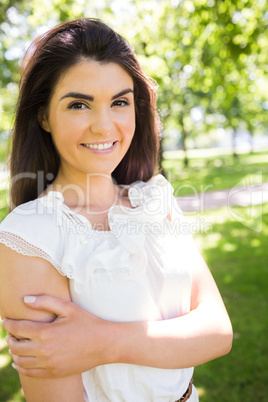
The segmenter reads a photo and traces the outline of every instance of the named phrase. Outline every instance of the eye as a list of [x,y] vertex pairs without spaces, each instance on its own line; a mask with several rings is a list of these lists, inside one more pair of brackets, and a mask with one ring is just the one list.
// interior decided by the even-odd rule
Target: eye
[[115,100],[112,105],[113,106],[123,107],[129,105],[129,102],[127,100],[123,99],[118,99],[120,100]]
[[75,102],[71,103],[68,107],[68,109],[79,110],[87,108],[88,106],[82,102],[76,101],[78,102]]

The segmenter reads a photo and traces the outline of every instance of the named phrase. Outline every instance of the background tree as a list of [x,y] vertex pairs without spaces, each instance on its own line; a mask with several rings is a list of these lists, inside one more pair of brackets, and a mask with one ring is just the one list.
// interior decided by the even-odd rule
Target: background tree
[[[233,130],[233,138],[243,122],[252,136],[257,129],[264,129],[267,119],[267,91],[263,88],[267,87],[268,46],[267,25],[268,20],[267,5],[265,1],[229,0],[208,1],[204,0],[186,0],[184,1],[166,1],[159,4],[160,12],[153,11],[153,23],[143,25],[143,31],[137,34],[139,41],[142,35],[143,50],[150,73],[160,84],[159,103],[165,125],[165,132],[170,135],[175,129],[179,134],[181,148],[185,150],[184,164],[188,165],[187,148],[187,138],[198,135],[197,128],[207,133],[211,127],[220,127]],[[196,126],[196,120],[203,125]],[[236,154],[234,142],[234,156]]]
[[18,63],[30,40],[61,21],[84,16],[101,18],[129,39],[134,46],[145,70],[159,85],[159,93],[158,106],[163,120],[163,144],[169,138],[174,137],[179,147],[185,151],[184,164],[188,164],[187,148],[190,141],[194,143],[200,136],[219,128],[232,131],[234,139],[237,132],[241,127],[247,129],[252,137],[256,131],[263,131],[267,128],[268,88],[268,44],[267,29],[268,21],[267,2],[263,0],[180,0],[118,0],[106,1],[80,0],[76,2],[69,0],[20,0],[11,0],[1,3],[0,32],[1,45],[0,52],[0,76],[1,90],[0,101],[1,111],[0,132],[8,132],[17,94],[19,75]]

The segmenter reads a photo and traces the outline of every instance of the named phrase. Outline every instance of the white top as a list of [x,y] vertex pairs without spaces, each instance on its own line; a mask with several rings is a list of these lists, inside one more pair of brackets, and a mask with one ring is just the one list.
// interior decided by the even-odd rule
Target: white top
[[[163,176],[157,175],[147,182],[137,182],[127,187],[128,195],[132,208],[121,206],[111,206],[108,215],[110,231],[95,231],[85,217],[76,213],[66,206],[61,193],[52,192],[41,198],[22,204],[11,212],[0,225],[0,242],[27,256],[41,257],[47,260],[63,275],[69,278],[70,290],[72,301],[86,310],[104,319],[120,322],[133,321],[162,320],[184,315],[190,311],[191,285],[191,269],[189,261],[189,248],[193,245],[188,240],[187,231],[182,214],[173,196],[173,189]],[[82,374],[86,401],[138,402],[159,401],[174,401],[180,398],[186,390],[193,373],[193,368],[179,369],[162,369],[126,364],[111,364],[96,367]],[[167,216],[171,216],[171,222]]]

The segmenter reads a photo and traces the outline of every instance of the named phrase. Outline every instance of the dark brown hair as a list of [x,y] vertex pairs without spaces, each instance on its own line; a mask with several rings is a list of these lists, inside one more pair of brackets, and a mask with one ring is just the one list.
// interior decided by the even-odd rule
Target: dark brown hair
[[135,133],[130,148],[123,159],[112,174],[115,181],[119,184],[127,184],[139,180],[147,181],[155,172],[159,142],[159,134],[160,128],[159,119],[156,109],[156,87],[145,75],[134,53],[129,44],[125,39],[99,20],[83,18],[61,24],[35,39],[23,58],[24,71],[22,75],[12,142],[12,149],[10,162],[11,176],[11,208],[38,197],[56,177],[59,167],[60,160],[53,143],[50,134],[43,130],[38,121],[38,113],[43,109],[47,108],[54,89],[61,76],[71,67],[83,60],[89,59],[104,63],[113,62],[119,64],[133,78],[136,121]]

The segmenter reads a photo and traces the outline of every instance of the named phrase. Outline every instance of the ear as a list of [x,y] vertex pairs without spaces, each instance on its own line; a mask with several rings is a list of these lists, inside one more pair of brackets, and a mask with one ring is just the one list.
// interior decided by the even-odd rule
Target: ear
[[45,111],[43,107],[39,109],[38,116],[38,121],[40,125],[45,131],[50,132],[51,132],[50,127],[48,120],[47,113],[45,113]]

